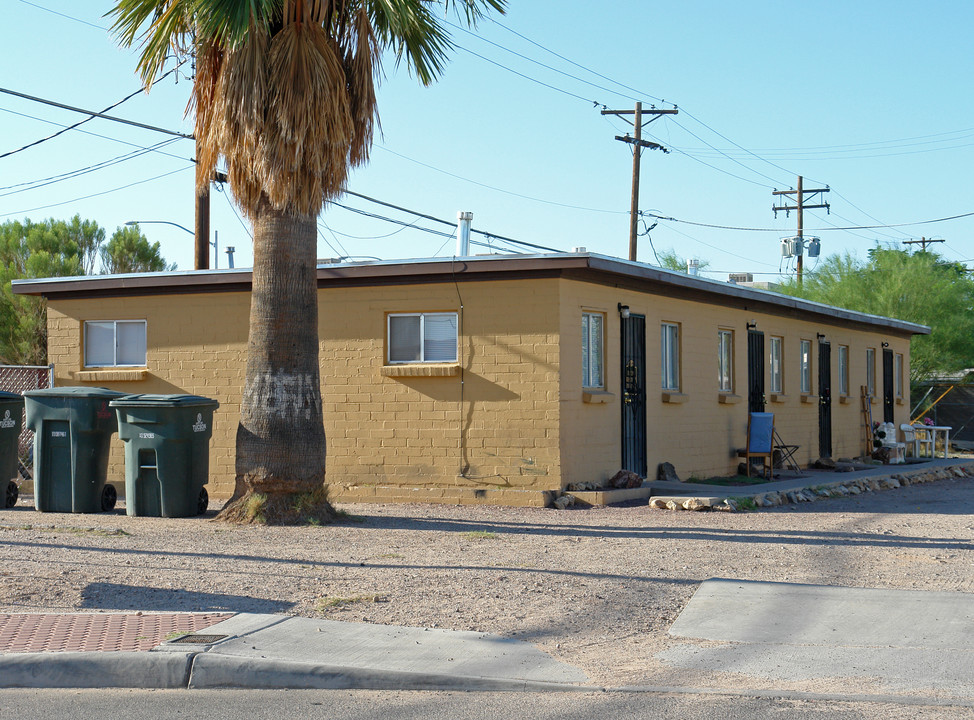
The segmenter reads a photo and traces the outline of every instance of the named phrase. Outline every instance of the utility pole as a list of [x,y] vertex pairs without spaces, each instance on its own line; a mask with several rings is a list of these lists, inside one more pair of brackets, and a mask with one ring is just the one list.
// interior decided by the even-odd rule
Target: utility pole
[[928,239],[922,236],[920,240],[914,240],[902,241],[902,243],[907,245],[920,244],[921,246],[921,251],[926,251],[927,244],[938,243],[943,243],[946,241],[943,239]]
[[[210,228],[210,188],[208,184],[204,191],[196,194],[195,223],[195,269],[209,269],[209,248],[211,244],[209,240]],[[215,171],[211,182],[223,183],[227,181],[227,175],[219,171]]]
[[[797,210],[797,233],[798,243],[797,266],[797,274],[798,286],[802,285],[803,261],[803,209],[813,209],[824,208],[829,210],[829,204],[824,202],[817,204],[808,204],[805,200],[812,199],[818,194],[830,192],[829,187],[803,190],[803,177],[798,175],[797,190],[780,191],[774,190],[773,196],[789,196],[794,195],[796,199],[796,204],[792,206],[785,205],[773,206],[773,211],[776,217],[778,211],[783,211],[787,213],[793,210]],[[786,202],[784,197],[781,202]]]
[[665,147],[653,142],[642,140],[643,114],[653,116],[646,123],[652,122],[662,115],[671,114],[678,114],[678,109],[664,110],[653,108],[643,111],[641,102],[636,102],[634,110],[602,110],[600,114],[605,115],[625,116],[630,115],[634,116],[633,124],[635,136],[615,136],[616,140],[624,142],[633,146],[633,166],[630,222],[629,261],[636,261],[637,247],[637,223],[639,215],[639,192],[640,160],[642,149],[646,148],[662,150],[665,154],[669,152]]

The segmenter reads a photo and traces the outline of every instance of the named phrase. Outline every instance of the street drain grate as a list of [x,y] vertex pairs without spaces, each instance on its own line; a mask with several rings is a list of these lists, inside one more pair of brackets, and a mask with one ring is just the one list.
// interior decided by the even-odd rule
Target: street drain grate
[[228,635],[215,635],[193,634],[188,634],[172,640],[171,643],[194,644],[210,644],[215,643],[228,637]]

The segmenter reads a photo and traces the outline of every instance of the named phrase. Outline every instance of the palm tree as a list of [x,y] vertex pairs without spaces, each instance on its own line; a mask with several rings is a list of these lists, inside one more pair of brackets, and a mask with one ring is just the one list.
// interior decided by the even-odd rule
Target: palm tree
[[115,0],[113,29],[123,46],[141,45],[138,70],[147,88],[171,56],[196,58],[192,99],[197,143],[197,192],[206,190],[219,158],[224,158],[233,197],[254,226],[254,259],[247,369],[236,441],[236,482],[234,494],[220,516],[234,521],[299,522],[331,518],[325,485],[325,445],[319,372],[316,269],[316,219],[324,203],[343,192],[349,168],[366,162],[378,120],[375,93],[382,51],[392,51],[398,65],[403,59],[422,84],[429,85],[442,70],[453,44],[432,9],[454,10],[471,25],[491,10],[503,13],[508,0]]

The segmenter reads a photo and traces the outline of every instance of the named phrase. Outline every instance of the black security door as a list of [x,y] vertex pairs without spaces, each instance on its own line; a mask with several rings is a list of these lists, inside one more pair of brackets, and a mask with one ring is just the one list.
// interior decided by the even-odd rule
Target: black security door
[[883,349],[883,408],[884,422],[889,423],[894,422],[894,377],[893,364],[894,358],[892,350],[887,349]]
[[832,451],[831,387],[831,348],[829,342],[819,341],[819,370],[818,374],[819,380],[819,456],[824,457],[831,457]]
[[749,412],[765,412],[765,369],[764,346],[764,333],[753,330],[748,330],[748,404]]
[[645,387],[645,316],[632,314],[627,318],[621,318],[621,381],[623,401],[622,406],[622,468],[636,473],[645,478],[647,474],[646,388]]

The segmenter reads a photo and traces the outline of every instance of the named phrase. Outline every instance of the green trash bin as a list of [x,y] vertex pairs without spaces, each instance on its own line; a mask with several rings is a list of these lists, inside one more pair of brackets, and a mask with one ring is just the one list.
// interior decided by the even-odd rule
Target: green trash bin
[[15,506],[19,495],[19,486],[14,479],[18,474],[19,448],[19,439],[21,431],[24,403],[24,398],[16,393],[0,391],[0,488],[5,481],[5,508],[11,508]]
[[192,395],[141,394],[113,400],[110,405],[117,413],[120,437],[125,445],[125,465],[126,511],[129,516],[188,517],[203,514],[208,507],[208,494],[204,486],[208,480],[209,442],[212,432],[213,411],[219,406],[218,400]]
[[61,387],[27,391],[24,395],[26,424],[34,433],[34,482],[35,508],[42,512],[94,513],[113,509],[117,498],[115,488],[106,482],[110,441],[117,428],[116,416],[109,406],[110,400],[124,396],[124,393],[96,387]]

